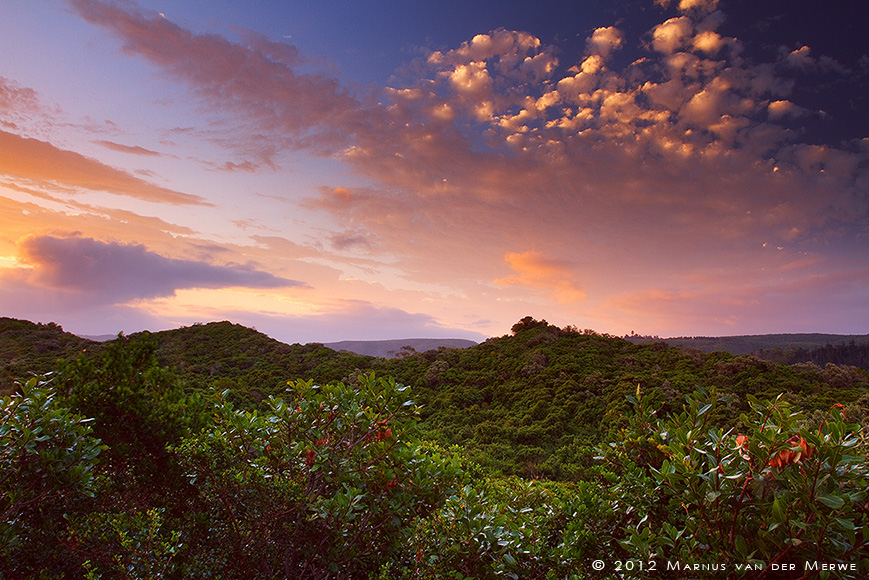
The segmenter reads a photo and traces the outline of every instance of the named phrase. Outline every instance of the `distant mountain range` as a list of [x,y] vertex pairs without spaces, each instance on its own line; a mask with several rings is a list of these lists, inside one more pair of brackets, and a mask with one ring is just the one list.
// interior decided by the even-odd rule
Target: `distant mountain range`
[[423,352],[440,348],[467,348],[477,345],[474,341],[463,339],[412,338],[406,339],[359,341],[350,340],[328,343],[323,345],[337,351],[347,351],[362,355],[383,358],[392,358],[406,354],[413,354],[417,352]]
[[[443,348],[466,348],[474,346],[479,343],[466,339],[434,338],[407,338],[405,339],[373,340],[348,340],[325,343],[324,346],[339,352],[344,351],[362,355],[383,358],[394,358],[399,356]],[[97,342],[104,342],[116,339],[118,334],[104,334],[102,335],[80,335],[81,338]]]

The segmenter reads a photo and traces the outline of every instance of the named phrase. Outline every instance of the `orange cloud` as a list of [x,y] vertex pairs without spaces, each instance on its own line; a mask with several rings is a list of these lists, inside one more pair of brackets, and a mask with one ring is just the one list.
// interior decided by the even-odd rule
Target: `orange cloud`
[[516,273],[508,277],[495,280],[496,285],[520,285],[548,292],[560,303],[573,303],[583,300],[586,296],[585,292],[573,279],[574,275],[569,264],[549,259],[539,252],[533,251],[528,251],[520,253],[509,253],[505,254],[505,260]]
[[0,174],[48,183],[57,183],[63,186],[108,192],[119,195],[124,195],[152,202],[180,205],[211,205],[198,196],[187,194],[158,186],[74,152],[58,148],[46,142],[0,131],[0,150],[4,151],[0,159]]
[[[679,288],[654,296],[659,280],[709,262],[728,265],[728,275],[740,279],[763,266],[750,251],[764,241],[821,247],[831,257],[841,240],[866,227],[867,149],[824,150],[797,143],[798,136],[775,121],[788,119],[796,110],[787,103],[794,83],[784,75],[796,72],[784,65],[821,63],[802,50],[778,63],[754,65],[739,56],[740,42],[713,32],[720,19],[713,14],[715,0],[682,0],[676,3],[683,14],[649,31],[651,42],[645,56],[620,70],[610,69],[602,55],[631,42],[613,27],[597,29],[574,67],[557,67],[556,50],[527,33],[503,30],[478,35],[454,49],[435,52],[411,69],[420,76],[375,98],[360,100],[328,76],[299,73],[297,50],[252,36],[239,45],[216,36],[195,35],[165,20],[125,11],[127,5],[78,0],[72,3],[83,17],[120,36],[127,51],[140,55],[191,87],[193,94],[231,128],[219,146],[257,146],[271,155],[285,148],[307,147],[331,154],[367,179],[367,188],[341,187],[324,176],[319,198],[307,204],[329,212],[340,225],[318,238],[337,251],[364,251],[381,266],[387,262],[401,281],[449,284],[465,293],[476,291],[480,281],[534,289],[559,304],[602,303],[603,294],[625,292],[627,278],[636,283],[636,312],[656,303],[674,314],[686,301],[699,305],[680,321],[705,319],[730,320],[753,299],[737,292],[733,301]],[[583,255],[582,284],[571,260]],[[544,252],[509,252],[517,246],[544,248]],[[514,273],[502,278],[504,259]]]

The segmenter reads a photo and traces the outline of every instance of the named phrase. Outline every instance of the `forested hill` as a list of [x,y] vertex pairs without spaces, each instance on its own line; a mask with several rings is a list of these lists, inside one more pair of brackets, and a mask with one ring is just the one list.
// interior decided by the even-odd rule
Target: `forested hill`
[[[172,369],[191,391],[229,390],[238,405],[256,407],[269,395],[283,396],[288,379],[310,379],[320,384],[338,380],[352,385],[358,376],[372,371],[412,386],[415,399],[423,406],[422,427],[427,437],[445,444],[461,444],[472,459],[491,472],[570,480],[588,455],[587,447],[619,432],[629,407],[626,398],[639,388],[660,407],[660,415],[680,409],[685,397],[699,385],[733,395],[730,404],[717,410],[719,423],[733,425],[747,408],[747,395],[769,398],[781,395],[809,413],[825,411],[837,403],[851,406],[849,411],[859,423],[869,417],[869,373],[850,366],[782,365],[754,357],[671,347],[663,343],[634,344],[624,339],[571,328],[560,328],[527,317],[515,325],[510,335],[493,338],[471,348],[442,348],[388,360],[332,350],[320,344],[287,345],[249,328],[223,321],[154,333],[145,338],[154,342],[159,363]],[[113,342],[97,343],[66,334],[60,327],[3,319],[0,328],[4,392],[12,388],[11,378],[53,370],[57,359],[94,356]]]
[[14,380],[24,378],[33,373],[43,373],[51,371],[56,365],[58,360],[74,358],[87,349],[95,347],[98,343],[63,331],[62,327],[54,323],[38,324],[23,320],[0,317],[0,396],[11,390]]
[[812,362],[823,366],[827,363],[853,365],[869,370],[869,335],[846,335],[811,333],[803,334],[774,334],[708,337],[678,337],[662,339],[655,337],[635,335],[626,336],[625,339],[637,344],[646,344],[663,341],[672,346],[687,348],[695,348],[703,352],[723,351],[738,355],[749,354],[768,360],[785,364]]
[[418,397],[424,404],[424,425],[440,442],[461,444],[471,457],[495,472],[516,473],[524,476],[568,479],[586,455],[582,445],[616,437],[630,408],[626,396],[635,394],[638,387],[656,402],[660,416],[681,410],[685,397],[699,385],[732,395],[731,402],[717,411],[719,425],[737,426],[740,414],[748,411],[748,395],[770,400],[779,395],[810,414],[826,412],[832,404],[854,405],[849,411],[858,422],[869,418],[869,372],[852,367],[830,365],[823,368],[813,364],[782,365],[750,356],[737,356],[722,352],[707,353],[671,347],[661,342],[639,346],[623,339],[572,328],[560,328],[527,317],[514,326],[512,335],[490,339],[472,349],[442,349],[392,361],[386,368],[400,381],[413,385]]

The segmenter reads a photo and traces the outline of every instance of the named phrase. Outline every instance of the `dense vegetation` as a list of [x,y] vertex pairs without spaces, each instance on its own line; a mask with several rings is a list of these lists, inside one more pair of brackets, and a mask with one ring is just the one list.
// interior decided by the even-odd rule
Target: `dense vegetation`
[[466,349],[441,349],[388,360],[331,351],[321,345],[285,345],[237,324],[217,323],[125,338],[104,344],[76,342],[56,326],[29,326],[61,346],[37,353],[22,321],[4,336],[3,348],[15,354],[6,367],[20,376],[0,405],[0,578],[547,578],[694,578],[823,576],[822,564],[838,566],[832,577],[861,578],[869,571],[869,514],[866,428],[869,424],[869,373],[849,366],[782,365],[752,357],[671,348],[661,343],[642,345],[576,328],[561,329],[528,317],[515,324],[512,334]]
[[11,391],[14,381],[31,373],[43,373],[52,370],[60,359],[73,359],[84,350],[99,344],[63,331],[61,327],[53,323],[43,324],[35,324],[28,321],[0,317],[0,394],[5,394]]

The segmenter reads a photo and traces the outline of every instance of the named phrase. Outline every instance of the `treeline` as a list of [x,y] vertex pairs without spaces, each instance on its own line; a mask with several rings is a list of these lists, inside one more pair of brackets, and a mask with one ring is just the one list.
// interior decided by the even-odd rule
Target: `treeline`
[[820,366],[825,366],[829,364],[854,366],[869,371],[869,343],[857,343],[852,340],[847,343],[843,342],[836,345],[829,344],[815,349],[809,349],[796,347],[785,349],[778,348],[774,349],[762,349],[753,354],[759,357],[781,364],[790,365],[801,363],[813,363]]
[[[195,333],[217,330],[223,339],[249,337],[234,348],[214,342],[215,361],[196,351],[188,360],[177,344],[149,335],[120,339],[56,364],[53,372],[19,381],[0,402],[0,576],[4,578],[256,578],[404,580],[671,578],[733,578],[737,562],[753,570],[748,576],[786,577],[775,570],[804,570],[806,561],[836,566],[838,578],[864,578],[869,570],[869,471],[865,428],[851,418],[865,419],[865,373],[845,370],[815,384],[830,369],[804,368],[796,371],[746,357],[705,357],[660,346],[641,348],[593,332],[559,328],[528,318],[519,322],[510,335],[469,350],[423,353],[392,362],[391,372],[421,377],[419,389],[362,369],[344,369],[347,380],[322,383],[285,378],[271,383],[272,366],[297,365],[326,374],[339,372],[331,363],[315,361],[317,348],[287,350],[231,325],[180,331],[175,337],[196,344]],[[723,383],[689,388],[673,380],[705,373]],[[498,416],[522,434],[490,433]],[[769,379],[779,379],[791,389],[768,398]],[[173,356],[188,361],[179,373],[160,362]],[[217,359],[225,364],[226,377],[210,370]],[[535,478],[550,468],[562,481]],[[477,430],[464,415],[491,423]],[[257,352],[269,363],[247,366]],[[553,407],[572,404],[565,415]]]

